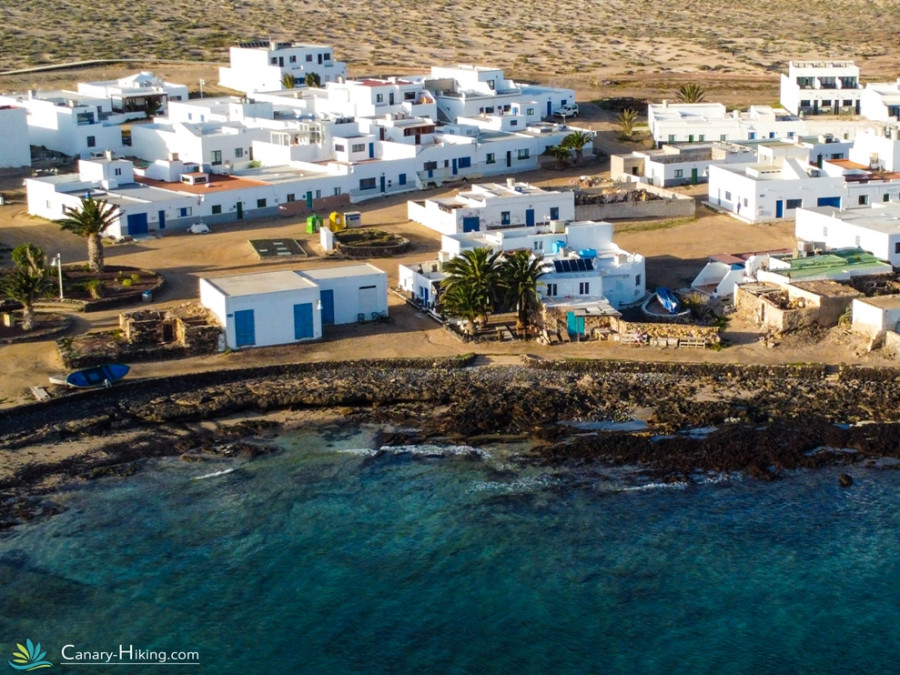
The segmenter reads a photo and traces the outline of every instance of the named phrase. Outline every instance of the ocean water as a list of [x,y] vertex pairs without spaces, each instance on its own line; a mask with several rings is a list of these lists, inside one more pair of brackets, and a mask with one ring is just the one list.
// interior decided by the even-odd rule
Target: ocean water
[[[64,645],[96,652],[128,645],[147,650],[199,652],[200,666],[174,665],[164,673],[885,673],[900,671],[900,471],[854,468],[855,486],[840,489],[836,470],[797,473],[773,484],[720,476],[693,484],[654,485],[614,472],[555,471],[518,465],[499,447],[479,453],[431,448],[373,455],[374,433],[363,428],[283,435],[284,451],[217,475],[195,479],[236,465],[158,461],[136,476],[94,482],[64,493],[65,513],[0,534],[0,639],[3,669],[16,642],[38,641],[57,665]],[[66,665],[62,672],[104,672],[101,666]]]

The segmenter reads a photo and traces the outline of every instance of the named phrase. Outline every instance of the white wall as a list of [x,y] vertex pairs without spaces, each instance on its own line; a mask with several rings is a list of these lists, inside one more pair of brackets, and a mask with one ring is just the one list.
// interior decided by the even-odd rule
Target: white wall
[[[264,293],[249,296],[225,297],[226,309],[226,345],[233,349],[237,348],[233,315],[237,310],[254,310],[255,340],[254,347],[259,347],[300,342],[294,338],[294,305],[311,303],[313,308],[314,336],[307,339],[318,339],[322,337],[321,315],[316,309],[319,296],[318,288],[307,288]],[[203,288],[201,279],[201,302],[203,302]]]
[[887,232],[842,220],[840,211],[827,214],[800,208],[796,216],[795,234],[798,240],[824,243],[827,248],[861,248],[878,258],[900,268],[900,252],[895,252],[900,240],[900,228],[895,232]]
[[887,331],[896,331],[900,320],[900,306],[886,308],[871,304],[862,299],[854,299],[852,303],[852,330],[871,338],[879,335]]
[[3,137],[0,143],[0,168],[13,168],[30,166],[31,159],[26,109],[19,107],[0,107],[0,127]]
[[[388,315],[388,300],[387,295],[388,287],[387,274],[371,265],[355,265],[342,268],[328,268],[322,271],[306,270],[301,274],[314,282],[321,291],[332,290],[334,299],[334,316],[336,325],[357,323],[359,314],[363,314],[366,321],[372,320],[372,313]],[[343,269],[347,269],[347,276],[331,276]],[[362,306],[367,301],[373,303]]]

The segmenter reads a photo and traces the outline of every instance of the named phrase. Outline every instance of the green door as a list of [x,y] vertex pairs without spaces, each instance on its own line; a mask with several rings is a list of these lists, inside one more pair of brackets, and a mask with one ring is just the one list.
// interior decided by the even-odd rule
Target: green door
[[236,205],[237,211],[237,219],[239,220],[243,219],[243,204],[240,200]]
[[691,171],[691,184],[693,185],[697,185],[698,183],[698,169],[694,167]]

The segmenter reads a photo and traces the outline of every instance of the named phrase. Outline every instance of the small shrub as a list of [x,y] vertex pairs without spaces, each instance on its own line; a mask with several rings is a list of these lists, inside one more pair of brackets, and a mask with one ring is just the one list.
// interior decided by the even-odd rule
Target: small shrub
[[133,280],[129,278],[125,279],[121,279],[121,286],[124,287],[129,287],[133,285]]
[[136,283],[140,282],[141,278],[140,274],[135,273],[130,276],[131,282]]
[[98,299],[103,296],[104,284],[102,280],[98,279],[91,279],[84,284],[92,299]]

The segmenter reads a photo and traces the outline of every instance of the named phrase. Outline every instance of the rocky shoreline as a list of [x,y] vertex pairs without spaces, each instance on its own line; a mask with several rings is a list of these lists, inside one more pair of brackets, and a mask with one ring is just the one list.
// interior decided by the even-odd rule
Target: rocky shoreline
[[[534,440],[534,448],[523,460],[544,464],[640,466],[662,480],[684,480],[697,471],[740,472],[763,479],[774,479],[785,470],[878,461],[887,466],[900,457],[900,369],[843,368],[835,372],[818,365],[756,366],[598,361],[546,361],[526,359],[518,366],[476,366],[474,356],[438,360],[397,360],[283,365],[126,382],[110,389],[80,393],[44,403],[0,411],[0,455],[11,459],[0,473],[0,529],[54,511],[44,496],[69,481],[133,472],[146,458],[179,455],[186,459],[239,454],[249,456],[270,450],[265,441],[273,423],[251,422],[208,428],[202,422],[237,414],[281,411],[302,421],[314,411],[330,411],[352,422],[416,429],[409,433],[384,433],[383,444],[462,442],[476,445],[511,436]],[[578,429],[567,422],[621,422],[637,419],[644,423],[629,431]],[[58,456],[51,453],[21,462],[22,456],[37,447],[52,448],[74,443],[81,451]]]

